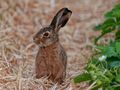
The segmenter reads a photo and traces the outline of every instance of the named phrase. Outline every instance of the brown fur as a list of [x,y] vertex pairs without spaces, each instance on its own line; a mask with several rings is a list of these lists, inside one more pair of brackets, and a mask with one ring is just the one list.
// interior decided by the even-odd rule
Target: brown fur
[[59,33],[60,28],[64,27],[67,22],[69,19],[72,13],[72,11],[71,11],[66,8],[62,8],[62,9],[58,11],[58,12],[54,17],[51,23],[48,27],[44,27],[40,29],[40,30],[33,38],[34,42],[40,47],[36,58],[36,78],[40,78],[46,76],[50,77],[48,78],[55,82],[62,83],[66,75],[67,56],[63,48],[59,42],[58,31]]
[[66,71],[66,67],[67,59],[66,54],[63,49],[61,45],[60,46],[59,42],[57,42],[47,47],[43,47],[39,49],[36,59],[36,75],[37,73],[36,77],[39,78],[47,75],[52,80],[59,83],[62,83],[64,78],[65,78]]

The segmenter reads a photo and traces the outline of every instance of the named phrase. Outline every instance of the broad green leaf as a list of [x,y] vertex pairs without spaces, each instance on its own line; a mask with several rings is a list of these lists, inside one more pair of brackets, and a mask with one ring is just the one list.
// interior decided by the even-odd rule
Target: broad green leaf
[[114,62],[110,62],[109,65],[111,68],[120,68],[120,61],[112,61]]
[[116,17],[115,19],[116,21],[116,25],[119,26],[120,26],[120,17]]
[[120,66],[120,59],[117,57],[109,57],[111,58],[107,58],[108,66],[111,68],[119,68]]
[[111,18],[108,19],[107,18],[101,26],[103,27],[100,29],[107,29],[107,28],[115,26],[116,24],[115,20]]
[[108,28],[101,29],[102,31],[101,35],[94,39],[96,40],[94,41],[95,43],[96,44],[99,39],[108,33],[112,32],[116,29],[115,28],[113,25],[112,27],[108,27]]
[[108,47],[104,53],[107,57],[117,56],[116,55],[115,48],[113,47]]
[[115,6],[116,9],[120,9],[120,3]]
[[111,46],[98,46],[100,47],[96,47],[100,50],[101,50],[101,54],[102,54],[108,57],[116,56],[117,53],[115,52],[115,48]]
[[116,51],[119,55],[120,53],[120,42],[116,42],[115,45]]
[[115,78],[116,81],[120,83],[120,74],[118,74]]
[[96,85],[90,90],[100,90],[98,89],[102,90],[102,85]]
[[81,82],[90,80],[91,78],[90,74],[86,73],[82,73],[84,74],[79,75],[74,78],[74,82],[76,83],[80,83]]
[[[74,82],[77,83],[85,81],[90,81],[90,84],[94,84],[92,83],[96,82],[91,89],[92,90],[96,90],[100,89],[107,90],[119,90],[118,88],[118,83],[120,83],[120,51],[120,4],[118,4],[110,11],[105,14],[105,21],[102,23],[101,23],[95,27],[96,30],[100,30],[101,32],[100,36],[99,36],[95,39],[95,43],[102,37],[107,34],[112,32],[115,33],[115,39],[107,45],[101,46],[97,46],[97,50],[98,49],[96,54],[94,54],[90,61],[87,65],[85,69],[87,72],[88,73],[84,73],[76,77],[75,76]],[[106,58],[102,62],[100,61],[102,57],[100,56],[105,56]]]
[[107,18],[113,18],[114,16],[113,17],[113,12],[110,11],[106,13],[105,16]]
[[94,30],[98,31],[96,30],[101,30],[102,26],[100,23],[99,25],[96,26],[95,25]]
[[109,57],[105,60],[107,60],[107,62],[119,61],[120,61],[120,59],[118,57],[112,56],[113,57]]
[[111,32],[115,30],[115,27],[109,27],[105,29],[102,29],[102,35],[104,35]]
[[[115,35],[115,40],[120,40],[120,30],[118,30]],[[120,28],[120,27],[119,26],[119,28]]]
[[[113,11],[113,16],[116,17],[120,17],[120,8],[119,7],[115,7],[114,9],[113,7],[112,13]],[[119,5],[118,4],[118,6],[119,6]]]
[[105,14],[106,19],[107,18],[120,17],[120,4],[117,4],[112,10]]
[[105,90],[115,90],[115,87],[111,86],[108,86],[108,88],[107,86]]
[[115,26],[116,24],[115,20],[111,18],[107,19],[106,19],[103,23],[96,26],[95,29],[97,30],[101,30],[99,29],[103,30],[108,28],[111,27]]

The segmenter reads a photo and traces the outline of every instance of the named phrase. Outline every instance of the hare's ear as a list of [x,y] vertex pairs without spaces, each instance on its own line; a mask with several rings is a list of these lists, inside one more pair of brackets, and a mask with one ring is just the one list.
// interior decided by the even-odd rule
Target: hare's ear
[[52,28],[53,26],[53,29],[58,31],[62,26],[63,28],[69,19],[72,13],[72,11],[70,10],[67,9],[69,8],[63,8],[61,9],[60,9],[56,15],[54,17],[50,25]]

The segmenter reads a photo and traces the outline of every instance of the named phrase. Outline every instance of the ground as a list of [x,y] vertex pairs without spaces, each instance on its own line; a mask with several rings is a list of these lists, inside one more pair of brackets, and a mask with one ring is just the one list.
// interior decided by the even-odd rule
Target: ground
[[[57,1],[55,5],[55,7],[52,3],[51,5],[49,0],[0,0],[0,90],[89,90],[89,85],[86,83],[77,84],[77,85],[73,83],[73,78],[77,75],[83,72],[85,66],[88,61],[94,50],[94,46],[93,42],[94,38],[95,37],[99,35],[99,33],[93,30],[94,26],[103,21],[104,19],[103,17],[105,12],[109,10],[116,4],[120,1],[118,0],[55,0]],[[35,65],[34,65],[36,54],[38,50],[38,46],[33,43],[33,39],[34,34],[38,32],[40,28],[44,26],[49,25],[53,17],[58,10],[62,8],[63,7],[68,7],[73,12],[71,18],[65,27],[61,29],[59,34],[61,43],[65,49],[67,53],[68,57],[67,74],[66,79],[63,85],[59,86],[56,84],[49,84],[52,82],[47,81],[47,78],[36,79],[35,76]]]

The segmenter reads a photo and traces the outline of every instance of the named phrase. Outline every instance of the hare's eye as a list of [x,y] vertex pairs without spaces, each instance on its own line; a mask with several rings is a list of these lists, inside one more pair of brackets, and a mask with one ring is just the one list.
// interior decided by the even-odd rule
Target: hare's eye
[[42,35],[45,37],[49,37],[50,32],[46,32]]

